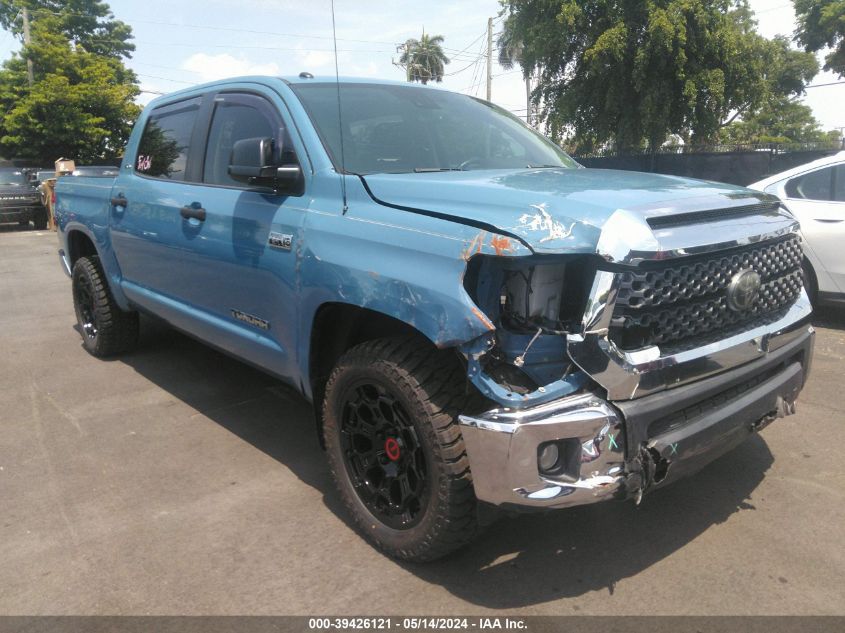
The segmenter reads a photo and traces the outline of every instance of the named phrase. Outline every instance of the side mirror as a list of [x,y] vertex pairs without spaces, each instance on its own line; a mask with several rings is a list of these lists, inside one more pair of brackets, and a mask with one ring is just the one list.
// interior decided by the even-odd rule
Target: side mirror
[[275,144],[273,139],[269,138],[251,138],[239,140],[234,143],[228,167],[228,174],[236,181],[255,185],[268,186],[278,190],[287,190],[296,189],[301,181],[301,169],[297,164],[285,165],[279,165],[275,157]]

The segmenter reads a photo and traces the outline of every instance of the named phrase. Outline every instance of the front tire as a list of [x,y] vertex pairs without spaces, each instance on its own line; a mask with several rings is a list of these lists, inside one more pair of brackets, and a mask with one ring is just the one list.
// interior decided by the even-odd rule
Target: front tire
[[377,547],[397,559],[422,562],[441,558],[468,543],[477,532],[477,509],[469,464],[456,416],[468,402],[463,370],[453,357],[421,340],[410,338],[394,338],[365,342],[341,356],[326,385],[323,416],[325,441],[330,469],[344,503],[359,530]]
[[79,327],[85,349],[95,357],[104,357],[126,352],[131,350],[136,346],[139,333],[139,318],[137,312],[122,311],[113,299],[97,256],[89,256],[78,259],[74,265],[72,275],[73,301]]

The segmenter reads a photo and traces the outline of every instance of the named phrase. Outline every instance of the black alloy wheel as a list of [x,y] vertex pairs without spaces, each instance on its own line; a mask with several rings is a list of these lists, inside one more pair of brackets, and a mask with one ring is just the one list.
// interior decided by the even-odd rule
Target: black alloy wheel
[[363,382],[348,389],[344,392],[341,425],[341,442],[345,465],[353,486],[365,506],[384,524],[395,529],[405,529],[417,524],[427,503],[427,497],[430,492],[426,482],[428,470],[427,459],[409,415],[402,404],[387,386],[370,382]]
[[458,414],[481,404],[467,387],[465,371],[452,350],[438,350],[428,341],[412,336],[371,340],[351,348],[337,360],[325,386],[322,413],[322,428],[330,471],[345,506],[360,532],[382,551],[398,559],[421,562],[440,558],[470,542],[478,530],[477,504]]
[[94,356],[101,357],[113,355],[131,350],[137,343],[139,331],[139,318],[137,312],[122,310],[114,300],[97,256],[91,256],[81,257],[74,263],[72,273],[72,296],[79,329],[85,349]]
[[81,331],[83,337],[91,340],[95,340],[99,330],[97,321],[98,317],[95,293],[90,277],[85,275],[78,275],[73,280],[73,296],[77,314],[77,318]]

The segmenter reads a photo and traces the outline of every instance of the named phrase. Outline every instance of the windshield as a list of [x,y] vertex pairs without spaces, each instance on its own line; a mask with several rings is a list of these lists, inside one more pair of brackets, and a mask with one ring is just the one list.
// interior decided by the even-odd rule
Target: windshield
[[[450,170],[508,169],[535,167],[556,167],[575,168],[579,165],[559,148],[506,111],[488,102],[467,96],[429,88],[397,85],[340,83],[340,92],[342,108],[344,167],[347,174],[397,173]],[[340,168],[340,150],[337,84],[332,83],[290,85],[308,112],[336,168]]]
[[0,185],[12,185],[27,184],[27,180],[26,176],[22,171],[14,169],[0,169]]

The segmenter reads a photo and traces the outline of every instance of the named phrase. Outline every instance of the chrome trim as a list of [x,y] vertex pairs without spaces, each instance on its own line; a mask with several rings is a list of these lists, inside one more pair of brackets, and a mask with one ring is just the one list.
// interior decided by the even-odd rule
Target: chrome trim
[[72,273],[69,259],[64,250],[60,249],[58,252],[62,266],[63,270],[68,277],[72,277]]
[[768,351],[777,349],[801,333],[800,329],[796,332],[793,326],[811,314],[812,308],[805,290],[782,318],[775,322],[693,349],[673,354],[663,355],[657,345],[634,351],[622,351],[607,337],[618,290],[618,274],[600,270],[596,275],[582,322],[582,333],[567,336],[568,353],[574,363],[607,390],[608,399],[612,401],[633,399],[706,377],[764,356]]
[[706,230],[702,230],[703,224],[699,223],[652,229],[647,222],[649,218],[709,209],[748,206],[755,203],[777,201],[775,196],[755,192],[754,197],[738,197],[726,203],[725,199],[708,197],[691,200],[682,200],[683,206],[649,207],[616,210],[603,225],[597,245],[597,253],[609,262],[633,265],[649,260],[663,260],[702,254],[757,243],[798,231],[799,224],[792,215],[782,207],[772,211],[766,211],[740,218],[729,216],[722,220],[707,220]]
[[[624,444],[621,418],[609,404],[590,393],[561,399],[544,405],[522,410],[497,409],[478,415],[460,415],[459,419],[472,473],[476,497],[495,505],[509,504],[555,508],[593,503],[610,497],[624,496]],[[578,480],[541,476],[538,469],[538,446],[547,441],[577,438],[581,446],[581,472]]]

